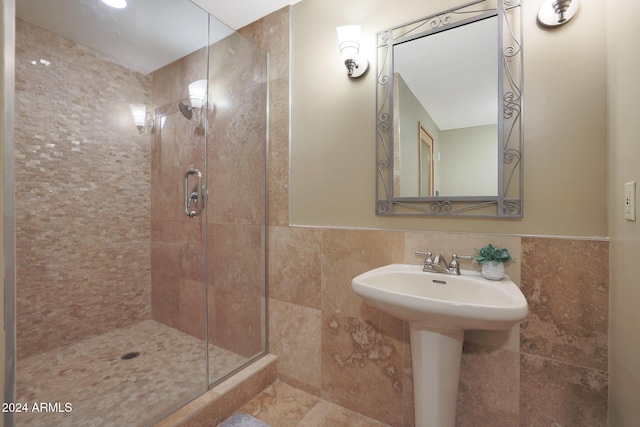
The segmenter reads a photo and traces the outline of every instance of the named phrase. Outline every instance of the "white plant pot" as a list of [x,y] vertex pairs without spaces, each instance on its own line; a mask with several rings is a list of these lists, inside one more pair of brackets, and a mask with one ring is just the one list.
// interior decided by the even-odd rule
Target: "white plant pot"
[[494,261],[490,261],[482,264],[482,276],[489,280],[501,280],[505,275],[505,270],[504,263],[499,263]]

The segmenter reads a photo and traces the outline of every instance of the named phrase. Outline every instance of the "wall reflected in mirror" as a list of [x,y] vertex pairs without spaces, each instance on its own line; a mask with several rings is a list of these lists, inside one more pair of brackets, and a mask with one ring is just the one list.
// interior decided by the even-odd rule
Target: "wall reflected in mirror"
[[[394,197],[413,197],[498,196],[498,82],[498,17],[493,17],[398,44],[393,46],[395,141]],[[424,142],[430,138],[430,145]]]

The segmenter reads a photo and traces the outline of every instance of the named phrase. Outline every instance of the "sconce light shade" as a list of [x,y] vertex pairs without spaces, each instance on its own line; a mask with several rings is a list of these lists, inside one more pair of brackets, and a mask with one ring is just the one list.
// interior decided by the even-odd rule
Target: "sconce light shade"
[[146,118],[146,104],[130,104],[131,113],[133,117],[135,124],[140,132],[144,127]]
[[336,28],[338,36],[340,50],[343,56],[348,57],[353,57],[359,53],[361,27],[358,25],[344,25]]
[[368,60],[364,56],[359,54],[360,44],[360,37],[361,27],[358,25],[344,25],[336,28],[339,44],[339,48],[344,60],[348,76],[352,78],[356,78],[361,76],[368,70]]
[[206,100],[207,94],[207,79],[203,79],[192,82],[188,86],[188,90],[192,108],[202,108]]
[[571,20],[577,12],[579,7],[579,0],[546,0],[539,9],[538,18],[538,22],[543,26],[549,28],[557,27],[563,25]]
[[133,117],[136,126],[140,134],[144,133],[145,130],[151,131],[153,128],[153,121],[150,116],[149,118],[147,113],[145,104],[130,104],[131,113]]
[[192,120],[195,112],[197,120],[196,128],[194,132],[200,135],[204,135],[206,122],[205,119],[205,111],[209,111],[209,107],[213,112],[214,105],[208,103],[208,79],[201,79],[193,82],[188,85],[190,105],[182,101],[178,103],[179,110],[187,120]]
[[122,9],[127,7],[127,1],[125,0],[102,0],[102,2],[111,7],[118,9]]

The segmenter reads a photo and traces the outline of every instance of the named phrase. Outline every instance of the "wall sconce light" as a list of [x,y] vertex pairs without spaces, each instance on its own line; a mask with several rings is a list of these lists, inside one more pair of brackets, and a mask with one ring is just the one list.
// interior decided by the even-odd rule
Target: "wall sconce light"
[[550,28],[557,27],[565,24],[573,18],[577,12],[579,7],[579,0],[546,0],[539,9],[538,17],[538,21],[542,26]]
[[204,135],[205,131],[205,128],[203,120],[204,111],[209,107],[208,100],[208,79],[200,79],[189,84],[188,89],[190,101],[190,105],[183,102],[179,102],[178,105],[180,111],[187,120],[191,120],[195,109],[198,111],[197,118],[197,123],[194,132],[197,135]]
[[127,7],[127,1],[125,0],[102,0],[102,2],[111,7],[118,9],[122,9]]
[[367,71],[369,64],[367,58],[359,54],[360,44],[360,33],[361,27],[358,25],[344,25],[336,28],[338,36],[339,46],[341,53],[343,56],[345,65],[347,69],[347,73],[350,78],[357,78],[361,76]]
[[207,86],[208,82],[207,79],[200,79],[189,84],[188,87],[190,101],[190,105],[183,102],[179,102],[179,109],[183,116],[189,120],[191,120],[193,116],[193,109],[197,108],[201,110],[205,104],[207,96]]
[[130,104],[131,113],[133,117],[136,126],[139,132],[139,134],[143,134],[145,131],[149,132],[153,131],[154,122],[151,117],[150,113],[147,113],[145,104]]

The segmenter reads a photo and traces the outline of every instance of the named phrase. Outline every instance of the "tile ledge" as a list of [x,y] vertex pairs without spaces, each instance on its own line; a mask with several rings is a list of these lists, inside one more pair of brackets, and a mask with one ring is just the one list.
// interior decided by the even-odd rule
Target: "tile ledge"
[[348,231],[353,230],[353,231],[390,232],[419,233],[432,233],[453,234],[472,235],[516,237],[527,238],[553,239],[574,240],[607,241],[611,241],[611,237],[607,236],[585,236],[530,234],[516,233],[483,232],[477,231],[457,231],[435,230],[420,230],[385,228],[360,227],[350,226],[322,225],[297,224],[290,222],[288,225],[268,225],[272,227],[311,228],[320,229],[327,229]]
[[267,367],[272,364],[277,362],[277,356],[269,353],[263,356],[219,384],[205,392],[196,398],[175,411],[153,425],[153,427],[172,427],[180,425],[199,412],[207,407],[243,382]]

